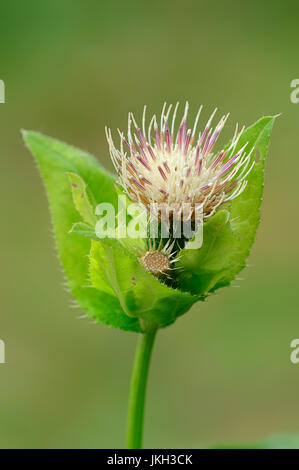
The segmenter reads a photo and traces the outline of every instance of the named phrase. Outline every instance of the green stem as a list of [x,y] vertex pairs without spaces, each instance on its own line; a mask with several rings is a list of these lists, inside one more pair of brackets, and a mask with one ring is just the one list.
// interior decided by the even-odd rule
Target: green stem
[[146,389],[151,353],[157,329],[153,329],[153,330],[142,333],[138,341],[135,357],[131,381],[129,402],[127,432],[127,449],[140,449],[142,445],[142,439],[143,423]]

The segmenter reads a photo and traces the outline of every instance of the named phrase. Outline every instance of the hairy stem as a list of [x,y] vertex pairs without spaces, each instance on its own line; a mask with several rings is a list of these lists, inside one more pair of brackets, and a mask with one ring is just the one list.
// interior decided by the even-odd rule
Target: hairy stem
[[142,445],[143,422],[146,390],[147,381],[150,361],[152,349],[157,329],[151,329],[153,330],[142,333],[139,338],[136,351],[131,381],[129,402],[127,430],[127,449],[140,449]]

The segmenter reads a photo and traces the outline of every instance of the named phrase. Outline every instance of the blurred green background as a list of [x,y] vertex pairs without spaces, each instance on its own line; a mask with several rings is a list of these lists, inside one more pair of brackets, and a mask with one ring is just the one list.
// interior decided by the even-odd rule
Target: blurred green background
[[20,128],[35,129],[94,153],[107,168],[112,170],[104,134],[104,125],[125,128],[129,109],[140,116],[144,104],[157,113],[164,103],[189,100],[192,118],[201,102],[204,106],[204,120],[217,105],[221,114],[231,111],[226,137],[230,137],[236,122],[249,125],[263,115],[282,113],[274,129],[267,167],[261,225],[247,268],[233,287],[221,290],[205,303],[199,304],[169,328],[159,332],[153,356],[148,390],[145,429],[145,447],[196,448],[221,443],[251,443],[269,436],[299,433],[299,366],[290,362],[290,341],[299,337],[298,293],[298,236],[299,106],[290,102],[290,82],[298,76],[298,2],[252,0],[248,2],[161,1],[29,0],[25,2],[0,0],[0,77],[6,83],[6,103],[0,105],[0,135],[2,228],[1,233],[1,292],[0,337],[6,344],[6,364],[0,364],[0,447],[87,448],[123,447],[128,393],[136,336],[79,318],[82,312],[71,308],[72,299],[63,287],[64,279],[56,256],[45,192],[32,158],[21,141]]

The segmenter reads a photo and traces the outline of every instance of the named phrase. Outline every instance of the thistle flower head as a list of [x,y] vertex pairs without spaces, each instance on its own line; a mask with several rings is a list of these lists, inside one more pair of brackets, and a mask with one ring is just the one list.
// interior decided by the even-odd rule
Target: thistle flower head
[[246,178],[255,163],[251,159],[251,152],[246,153],[246,144],[236,152],[237,145],[243,130],[238,133],[238,125],[229,146],[218,151],[214,149],[220,134],[227,120],[228,115],[223,116],[213,128],[212,123],[217,110],[215,110],[201,132],[197,130],[198,123],[202,107],[198,111],[193,126],[189,129],[187,123],[188,103],[186,103],[183,115],[177,127],[176,122],[178,107],[178,102],[172,111],[172,104],[167,108],[164,104],[159,122],[154,114],[146,130],[146,107],[144,107],[141,128],[137,123],[132,113],[129,113],[127,137],[119,130],[120,140],[120,148],[115,148],[110,129],[106,129],[106,133],[111,157],[118,174],[119,182],[132,200],[150,208],[151,204],[161,205],[176,206],[179,213],[184,204],[189,204],[193,215],[195,205],[201,205],[204,218],[213,215],[218,207],[238,196],[244,189],[246,185]]
[[169,259],[167,255],[158,250],[153,250],[155,251],[147,251],[141,259],[140,257],[140,261],[148,271],[155,275],[158,275],[167,272],[170,268],[170,263]]
[[147,271],[158,277],[161,275],[168,275],[173,269],[172,264],[176,262],[180,258],[175,258],[176,252],[173,252],[174,243],[169,240],[167,242],[163,247],[161,244],[162,240],[160,240],[160,243],[157,247],[154,240],[153,245],[151,241],[150,242],[149,250],[143,254],[143,256],[139,258],[140,263],[145,267]]

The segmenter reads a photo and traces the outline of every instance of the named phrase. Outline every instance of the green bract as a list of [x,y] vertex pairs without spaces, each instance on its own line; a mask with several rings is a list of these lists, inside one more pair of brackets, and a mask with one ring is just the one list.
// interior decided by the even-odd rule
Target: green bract
[[181,288],[197,295],[203,295],[220,287],[228,285],[244,267],[252,245],[260,219],[260,209],[263,192],[265,159],[273,125],[276,117],[264,117],[245,131],[242,135],[236,150],[248,142],[247,149],[255,148],[257,164],[255,165],[247,178],[248,184],[244,191],[227,206],[226,210],[220,210],[209,220],[203,226],[203,246],[198,250],[182,250],[182,259],[178,262],[183,269],[181,277]]
[[137,332],[145,330],[150,326],[163,327],[173,323],[177,317],[187,312],[196,301],[204,299],[208,293],[229,284],[244,266],[254,239],[260,218],[260,208],[263,190],[264,164],[270,136],[275,117],[264,117],[244,132],[238,144],[239,149],[248,141],[247,151],[255,147],[257,163],[249,175],[246,189],[237,197],[204,223],[202,248],[196,249],[183,249],[180,253],[175,289],[158,280],[141,265],[138,259],[142,250],[146,251],[146,240],[114,239],[110,238],[100,239],[95,234],[96,215],[95,208],[100,202],[108,202],[114,205],[117,213],[117,198],[119,191],[115,188],[115,177],[104,170],[92,156],[75,148],[37,133],[24,131],[23,135],[26,143],[36,159],[47,190],[59,255],[72,293],[80,306],[91,317],[110,326]]

